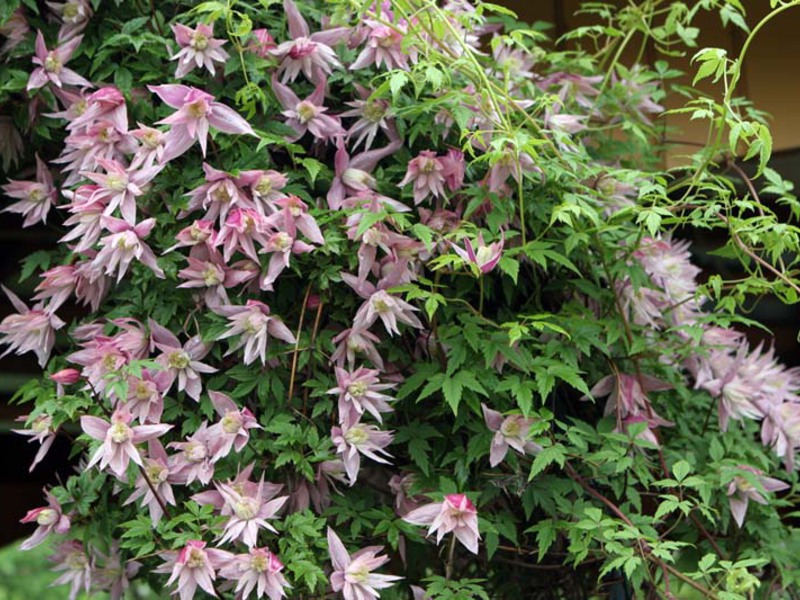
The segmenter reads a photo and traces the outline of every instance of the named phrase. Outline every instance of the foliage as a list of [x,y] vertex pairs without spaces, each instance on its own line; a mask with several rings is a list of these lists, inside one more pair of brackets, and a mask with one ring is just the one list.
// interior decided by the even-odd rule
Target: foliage
[[[64,4],[6,3],[0,105],[4,170],[22,158],[22,171],[4,189],[26,226],[45,221],[62,236],[57,248],[38,251],[22,263],[22,278],[41,277],[31,303],[12,296],[17,312],[0,323],[4,343],[17,352],[35,352],[47,376],[21,387],[15,400],[32,405],[24,432],[46,452],[55,435],[69,435],[81,468],[24,519],[39,526],[25,547],[56,538],[53,559],[73,597],[86,588],[121,597],[129,585],[167,586],[185,599],[204,595],[322,598],[332,590],[350,598],[444,598],[571,597],[632,593],[634,597],[789,598],[799,583],[794,454],[800,443],[800,374],[744,338],[742,308],[767,294],[796,303],[800,208],[789,184],[768,166],[773,142],[763,113],[735,94],[749,46],[765,24],[799,2],[773,2],[773,12],[750,31],[739,1],[583,3],[591,23],[553,43],[545,24],[524,25],[500,5],[422,0],[203,2],[70,0]],[[709,123],[709,142],[682,167],[663,171],[663,101],[669,92],[687,96],[682,112]],[[701,281],[683,233],[718,231],[726,242],[714,253],[738,261],[745,276],[731,280],[716,273]],[[710,10],[746,37],[739,57],[697,46],[696,16]],[[709,78],[723,85],[720,100],[681,85],[672,57],[694,55],[695,82]],[[83,312],[70,324],[56,316],[73,302]],[[652,66],[639,64],[649,42],[661,53]],[[751,179],[737,162],[739,158],[759,164]]]

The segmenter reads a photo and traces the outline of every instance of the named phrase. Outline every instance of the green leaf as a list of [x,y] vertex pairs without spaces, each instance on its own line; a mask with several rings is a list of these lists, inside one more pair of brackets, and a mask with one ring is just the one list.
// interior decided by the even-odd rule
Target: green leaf
[[528,478],[529,481],[544,470],[548,466],[554,462],[558,463],[562,468],[565,463],[565,458],[564,447],[559,444],[545,448],[538,453],[532,464]]
[[462,397],[463,387],[461,382],[458,378],[454,377],[452,378],[446,378],[443,383],[442,390],[446,401],[453,411],[455,416],[458,412],[458,407]]

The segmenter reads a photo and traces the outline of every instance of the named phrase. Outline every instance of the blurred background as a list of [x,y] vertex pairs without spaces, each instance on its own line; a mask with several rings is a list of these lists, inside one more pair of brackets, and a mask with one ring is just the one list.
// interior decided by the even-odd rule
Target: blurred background
[[[1,548],[31,533],[32,528],[18,523],[28,509],[42,504],[42,487],[58,484],[70,472],[69,445],[58,437],[47,457],[32,474],[27,471],[39,446],[11,432],[17,418],[26,413],[26,406],[10,405],[10,400],[18,386],[40,373],[34,357],[9,355],[0,360],[0,451],[3,467],[0,471],[0,600],[44,600],[64,597],[64,589],[47,590],[45,586],[56,576],[40,575],[45,569],[46,545],[26,555],[17,554],[15,547]],[[769,24],[750,49],[740,92],[753,101],[758,108],[771,114],[775,153],[771,165],[786,178],[800,186],[800,111],[796,108],[800,95],[800,79],[794,76],[800,53],[800,13],[800,9],[789,11]],[[15,215],[1,214],[0,222],[0,282],[24,299],[30,298],[36,282],[35,276],[20,284],[21,260],[42,248],[54,245],[62,233],[57,226],[21,228],[21,219]],[[589,18],[576,13],[581,0],[494,0],[516,11],[527,22],[544,21],[554,25],[549,31],[553,40],[577,26],[589,24]],[[775,333],[775,345],[784,362],[793,365],[800,364],[797,339],[798,309],[764,297],[753,306],[751,317],[767,325]],[[665,167],[685,163],[684,155],[693,150],[693,144],[704,144],[707,132],[702,122],[692,122],[685,116],[667,116],[665,120],[667,138],[676,142],[661,157]],[[700,19],[701,36],[698,45],[724,48],[732,55],[737,55],[744,38],[739,30],[723,28],[715,14]],[[737,273],[735,265],[706,253],[723,242],[705,234],[703,238],[693,238],[696,261],[707,271],[734,278]],[[747,21],[752,27],[769,11],[769,0],[746,1]],[[674,66],[692,74],[685,77],[685,83],[690,85],[695,69],[685,57],[672,59]],[[65,305],[58,313],[68,322],[82,313],[73,306]],[[0,319],[13,311],[5,295],[0,295]],[[702,81],[701,88],[719,98],[723,93],[707,80]],[[673,96],[665,101],[668,108],[682,107],[683,97]],[[652,62],[659,58],[651,47],[645,54],[645,61]],[[23,180],[34,171],[12,174]],[[751,335],[755,341],[766,335],[753,330]],[[622,58],[623,64],[631,64],[634,56]],[[691,232],[680,232],[681,237],[693,237]],[[742,164],[744,171],[752,171],[750,165]],[[0,174],[0,183],[7,179]]]

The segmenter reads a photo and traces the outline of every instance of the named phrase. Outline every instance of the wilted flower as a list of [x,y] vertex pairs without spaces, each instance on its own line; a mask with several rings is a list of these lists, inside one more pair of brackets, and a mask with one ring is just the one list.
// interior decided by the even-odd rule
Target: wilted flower
[[403,577],[391,575],[384,575],[372,573],[390,560],[386,555],[378,556],[384,547],[372,546],[361,549],[350,556],[340,539],[330,526],[327,531],[327,538],[330,557],[334,569],[330,577],[331,586],[334,592],[341,591],[345,600],[373,600],[380,597],[378,590],[390,587]]
[[27,550],[34,548],[43,542],[51,533],[64,534],[70,529],[70,520],[68,516],[63,514],[61,506],[57,499],[48,491],[44,491],[49,506],[37,508],[29,511],[20,521],[22,523],[36,522],[38,526],[33,535],[27,539],[20,545],[20,549]]
[[[746,465],[739,465],[738,470],[750,473],[749,478],[737,474],[730,483],[727,491],[731,512],[738,526],[742,527],[750,499],[762,505],[767,505],[768,501],[760,492],[760,487],[766,492],[774,492],[788,489],[790,485],[777,479],[764,476],[762,471]],[[752,484],[751,480],[755,481],[757,485]]]
[[478,554],[478,544],[480,537],[478,529],[477,509],[465,494],[451,494],[445,496],[442,503],[432,503],[413,510],[404,516],[403,520],[416,525],[430,525],[428,536],[437,531],[437,545],[446,534],[452,532],[461,543],[472,553]]
[[224,63],[229,57],[228,53],[221,48],[226,41],[213,38],[213,24],[208,25],[201,23],[194,29],[181,24],[172,25],[176,41],[180,48],[179,52],[172,56],[170,60],[179,60],[175,75],[176,78],[181,78],[187,74],[195,68],[205,67],[211,74],[215,75],[214,61]]

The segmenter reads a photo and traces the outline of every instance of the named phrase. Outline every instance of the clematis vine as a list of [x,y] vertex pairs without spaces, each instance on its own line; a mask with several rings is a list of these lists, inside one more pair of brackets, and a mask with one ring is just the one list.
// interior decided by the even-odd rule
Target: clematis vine
[[291,587],[282,573],[284,566],[276,554],[266,548],[250,547],[248,554],[237,554],[220,569],[220,576],[235,583],[235,593],[244,600],[247,600],[254,591],[259,599],[265,595],[271,600],[279,600],[287,595],[285,590]]
[[225,339],[236,335],[240,336],[238,343],[230,348],[226,356],[244,347],[244,364],[250,364],[258,358],[264,366],[267,362],[266,353],[269,336],[279,339],[288,344],[295,344],[296,340],[293,334],[283,322],[271,315],[269,306],[257,300],[248,300],[245,306],[226,305],[216,308],[215,312],[227,317],[233,326],[222,334],[218,339]]
[[153,572],[162,573],[171,573],[166,585],[177,584],[174,594],[178,595],[181,600],[193,600],[198,586],[212,596],[217,597],[214,587],[217,571],[231,559],[232,555],[228,552],[210,548],[206,549],[207,544],[200,540],[189,540],[179,552],[169,551],[161,554],[165,562]]
[[46,223],[46,219],[51,207],[57,202],[58,192],[54,186],[51,172],[43,160],[36,153],[36,181],[23,181],[11,180],[0,188],[9,198],[15,198],[19,200],[3,209],[3,212],[10,212],[22,215],[24,219],[22,227],[29,227],[39,222]]
[[20,521],[22,523],[28,523],[35,522],[38,526],[35,532],[20,545],[20,549],[25,550],[29,550],[41,544],[53,533],[60,534],[64,534],[69,531],[71,522],[69,517],[63,513],[61,505],[58,501],[49,491],[45,491],[45,496],[48,502],[47,507],[41,507],[30,510]]
[[83,36],[76,36],[52,50],[47,49],[42,31],[37,31],[35,46],[35,54],[33,58],[33,63],[38,66],[31,74],[27,84],[27,91],[38,89],[50,83],[60,88],[65,84],[83,87],[93,87],[90,82],[74,71],[64,66],[70,59],[80,44]]
[[777,479],[764,476],[762,471],[746,465],[738,465],[738,471],[747,472],[747,476],[736,475],[730,483],[727,492],[731,513],[740,529],[743,525],[744,520],[750,500],[766,506],[768,501],[761,492],[775,492],[788,489],[791,485]]
[[213,23],[208,25],[201,23],[194,29],[181,24],[171,25],[177,43],[180,49],[170,60],[178,60],[178,66],[176,70],[175,77],[179,79],[185,76],[195,68],[203,67],[210,72],[212,76],[216,74],[214,62],[224,63],[230,55],[222,48],[226,41],[213,38]]
[[490,409],[483,402],[481,405],[486,426],[495,433],[491,443],[490,456],[490,464],[493,468],[503,461],[509,449],[512,448],[522,455],[531,454],[541,451],[542,447],[528,439],[529,431],[534,421],[519,415],[511,415],[505,418],[500,412]]
[[116,275],[116,279],[119,283],[125,275],[131,263],[134,259],[146,266],[159,278],[166,278],[163,270],[158,266],[154,253],[143,240],[148,237],[155,225],[155,219],[151,218],[134,225],[123,220],[108,216],[102,216],[101,223],[103,227],[111,233],[100,240],[101,248],[93,260],[92,265],[96,272],[95,279],[103,273],[110,276]]
[[397,581],[404,578],[398,576],[377,574],[372,572],[389,562],[389,557],[380,554],[384,547],[372,546],[361,549],[351,555],[347,551],[344,545],[334,530],[328,527],[327,532],[327,541],[333,569],[330,579],[333,592],[341,592],[345,600],[373,600],[380,597],[379,590],[391,587]]
[[452,243],[452,248],[461,259],[470,266],[474,266],[476,271],[482,275],[489,273],[496,267],[502,257],[505,239],[501,237],[500,241],[487,245],[484,241],[482,233],[479,233],[476,246],[474,246],[470,240],[466,238],[464,250]]
[[9,346],[0,357],[4,356],[13,351],[18,355],[28,352],[35,353],[42,368],[46,365],[55,342],[55,332],[63,327],[66,323],[57,316],[49,309],[44,309],[38,304],[29,309],[19,298],[4,286],[0,287],[9,299],[17,312],[6,316],[0,323],[0,335],[4,335],[0,342]]

